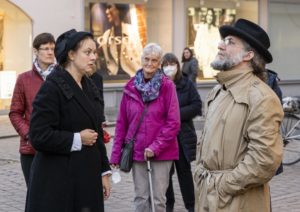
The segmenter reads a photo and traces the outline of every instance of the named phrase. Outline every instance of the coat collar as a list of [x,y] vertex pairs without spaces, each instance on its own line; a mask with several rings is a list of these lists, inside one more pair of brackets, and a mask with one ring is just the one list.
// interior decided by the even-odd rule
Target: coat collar
[[96,107],[96,103],[95,100],[100,100],[100,97],[99,92],[96,86],[92,81],[92,80],[86,77],[82,78],[82,88],[81,90],[71,75],[65,70],[61,68],[57,68],[53,74],[50,78],[55,81],[61,90],[64,96],[69,100],[73,98],[74,98],[88,115],[92,121],[96,129],[98,129],[98,125],[99,121],[95,115],[97,111],[95,107]]
[[33,74],[37,75],[40,79],[44,81],[44,80],[36,68],[34,64],[33,64],[32,68]]
[[215,87],[212,93],[208,98],[208,102],[214,99],[217,95],[221,89],[225,89],[229,91],[232,95],[236,102],[241,103],[249,104],[248,97],[249,88],[253,79],[254,75],[252,70],[250,69],[238,69],[240,70],[225,71],[219,72],[216,77],[217,80],[220,84]]

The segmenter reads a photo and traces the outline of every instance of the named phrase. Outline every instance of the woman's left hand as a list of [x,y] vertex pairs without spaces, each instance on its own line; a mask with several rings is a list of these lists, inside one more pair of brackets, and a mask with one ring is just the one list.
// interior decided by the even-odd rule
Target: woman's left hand
[[146,148],[144,152],[144,158],[146,161],[149,157],[150,158],[154,157],[154,153],[151,149],[147,148]]
[[103,176],[102,177],[103,190],[104,194],[104,200],[107,200],[109,198],[111,190],[110,178],[109,176],[111,175],[105,175]]

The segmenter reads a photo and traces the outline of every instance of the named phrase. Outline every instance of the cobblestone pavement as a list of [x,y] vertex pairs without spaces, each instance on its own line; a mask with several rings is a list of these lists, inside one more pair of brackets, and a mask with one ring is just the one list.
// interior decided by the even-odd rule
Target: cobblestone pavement
[[[14,136],[16,134],[6,116],[0,116],[0,195],[0,212],[20,212],[24,211],[25,200],[26,196],[26,188],[21,169],[18,150],[19,138]],[[300,182],[299,178],[300,174],[300,163],[290,166],[284,166],[284,173],[273,178],[271,182],[271,189],[273,212],[300,212]],[[133,211],[133,186],[131,174],[121,173],[122,181],[117,184],[113,184],[111,196],[105,203],[105,211],[112,212],[128,212]],[[184,208],[176,177],[174,177],[174,184],[176,199],[175,208],[174,212],[182,212],[186,211]],[[111,143],[107,145],[108,154],[110,153]],[[110,133],[115,129],[109,128]]]

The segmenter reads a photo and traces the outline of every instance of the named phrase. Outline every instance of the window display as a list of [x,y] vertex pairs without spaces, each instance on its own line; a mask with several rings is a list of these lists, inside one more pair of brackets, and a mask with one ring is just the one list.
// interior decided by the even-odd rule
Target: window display
[[97,71],[102,75],[104,80],[113,80],[128,79],[136,74],[135,73],[141,66],[141,53],[143,47],[147,41],[146,32],[146,23],[145,10],[143,5],[129,4],[92,3],[90,6],[90,30],[94,36],[98,44],[98,53],[99,57],[97,63]]
[[4,12],[1,12],[0,10],[0,70],[3,70],[3,58],[4,60],[3,51],[3,42],[4,26]]
[[218,51],[217,47],[218,43],[221,39],[218,30],[219,26],[226,24],[233,24],[235,20],[236,14],[235,9],[210,8],[202,7],[189,7],[188,10],[188,31],[187,42],[189,47],[193,49],[196,57],[199,63],[199,72],[198,77],[203,78],[212,78],[217,72],[211,68],[210,64],[214,59]]

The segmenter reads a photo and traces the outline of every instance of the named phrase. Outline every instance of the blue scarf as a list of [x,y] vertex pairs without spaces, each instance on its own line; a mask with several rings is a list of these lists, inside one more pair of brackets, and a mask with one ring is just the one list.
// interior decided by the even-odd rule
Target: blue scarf
[[139,93],[141,94],[143,102],[149,102],[156,99],[159,95],[159,91],[162,83],[163,73],[161,70],[158,70],[151,79],[147,82],[145,82],[144,77],[144,75],[142,69],[137,72],[135,77],[134,84]]

